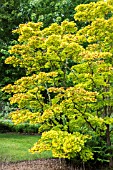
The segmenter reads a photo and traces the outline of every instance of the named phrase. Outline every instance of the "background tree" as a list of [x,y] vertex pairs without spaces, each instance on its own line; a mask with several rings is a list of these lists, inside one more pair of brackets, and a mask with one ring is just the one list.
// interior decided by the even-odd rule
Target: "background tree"
[[[13,0],[8,0],[10,1],[5,0],[1,0],[0,3],[0,89],[6,84],[11,83],[12,83],[19,78],[24,75],[25,75],[25,71],[19,68],[14,68],[11,66],[4,63],[5,60],[9,55],[8,49],[9,50],[11,46],[15,44],[18,37],[17,35],[12,34],[12,30],[17,28],[19,24],[24,22],[29,21],[29,17],[28,19],[29,13],[28,15],[29,11],[25,9],[28,8],[29,8],[27,4],[28,0],[27,0],[23,2],[20,0],[19,1]],[[9,96],[3,94],[0,90],[0,111],[4,105],[3,101],[4,102],[7,101],[7,97]]]
[[74,18],[73,17],[75,12],[74,9],[77,5],[82,4],[93,2],[97,2],[97,0],[75,0],[77,1],[71,0],[64,0],[58,1],[60,0],[53,0],[55,1],[50,0],[42,1],[44,0],[36,1],[38,0],[34,0],[30,2],[30,4],[32,8],[33,14],[32,12],[32,17],[33,21],[38,22],[36,21],[41,22],[43,22],[45,28],[46,27],[50,25],[50,24],[55,22],[60,23],[66,19],[70,21],[73,21]]
[[99,1],[100,2],[77,6],[76,9],[75,20],[82,21],[88,24],[79,30],[78,31],[75,22],[62,21],[61,25],[54,23],[47,28],[42,29],[42,23],[35,23],[21,24],[17,30],[13,31],[19,34],[18,44],[14,45],[10,51],[11,56],[6,59],[6,64],[13,64],[13,66],[19,66],[26,69],[26,77],[23,77],[15,82],[14,85],[8,84],[3,90],[9,93],[14,93],[13,97],[10,98],[10,104],[16,103],[18,104],[19,110],[12,112],[11,115],[14,123],[17,124],[22,122],[39,123],[41,124],[40,130],[42,132],[42,137],[34,146],[31,150],[31,152],[41,152],[45,150],[52,150],[53,156],[63,158],[73,159],[72,158],[81,160],[85,162],[91,159],[95,160],[91,163],[98,162],[109,162],[109,166],[113,168],[113,140],[111,135],[113,127],[113,51],[112,46],[113,34],[112,36],[113,19],[112,15],[113,11],[113,6],[108,2]]

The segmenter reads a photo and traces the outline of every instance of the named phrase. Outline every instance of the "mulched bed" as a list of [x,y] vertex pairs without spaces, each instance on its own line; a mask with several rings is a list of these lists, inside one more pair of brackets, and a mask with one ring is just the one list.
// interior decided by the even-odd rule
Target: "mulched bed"
[[[83,167],[79,168],[70,166],[66,164],[65,160],[57,159],[37,159],[39,160],[29,161],[25,161],[14,163],[4,162],[6,163],[0,162],[0,170],[87,170],[87,169],[87,168],[81,168]],[[93,166],[93,169],[98,170],[104,170],[104,169],[104,168],[94,167]],[[105,167],[106,170],[108,170],[108,168],[106,169]],[[88,167],[88,170],[89,170],[89,169]],[[90,170],[92,169],[92,168],[90,169]]]
[[67,166],[65,162],[65,161],[62,160],[62,161],[59,159],[37,159],[39,160],[31,161],[25,161],[14,163],[0,163],[0,170],[70,170],[69,166],[68,168]]

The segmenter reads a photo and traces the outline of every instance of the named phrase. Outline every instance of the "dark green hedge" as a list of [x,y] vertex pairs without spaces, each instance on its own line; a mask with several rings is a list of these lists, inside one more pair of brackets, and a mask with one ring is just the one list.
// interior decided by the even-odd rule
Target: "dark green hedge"
[[12,132],[21,133],[28,133],[29,134],[34,133],[38,133],[38,130],[40,126],[39,124],[35,125],[32,125],[28,123],[18,124],[20,125],[15,125],[10,121],[8,121],[0,120],[0,133]]

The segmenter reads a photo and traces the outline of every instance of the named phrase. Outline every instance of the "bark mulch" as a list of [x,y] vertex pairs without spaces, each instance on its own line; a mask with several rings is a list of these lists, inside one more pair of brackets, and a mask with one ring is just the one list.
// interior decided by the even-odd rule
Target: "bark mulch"
[[0,170],[70,170],[69,166],[68,168],[67,166],[65,162],[65,161],[62,160],[62,161],[59,159],[37,159],[39,160],[29,161],[25,161],[14,163],[0,163]]

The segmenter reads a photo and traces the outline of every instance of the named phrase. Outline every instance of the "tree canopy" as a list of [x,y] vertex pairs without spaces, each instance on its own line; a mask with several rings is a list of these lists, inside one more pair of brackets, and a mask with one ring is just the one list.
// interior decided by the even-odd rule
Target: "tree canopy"
[[[10,55],[8,51],[11,47],[12,46],[17,43],[18,34],[12,34],[12,30],[18,28],[19,24],[26,23],[31,22],[29,21],[36,22],[43,22],[43,27],[47,27],[48,26],[52,23],[54,22],[61,23],[64,19],[73,20],[74,10],[75,6],[76,6],[81,3],[88,3],[92,1],[98,1],[96,0],[75,0],[77,1],[69,0],[60,0],[62,1],[57,0],[51,1],[53,0],[44,0],[46,1],[40,0],[17,0],[19,1],[13,0],[1,0],[0,3],[0,54],[0,74],[1,72],[0,81],[0,88],[9,83],[13,83],[15,81],[19,78],[25,75],[25,70],[18,67],[14,68],[11,66],[4,63],[5,59]],[[7,96],[3,96],[5,95],[0,91],[0,100],[7,100]]]

